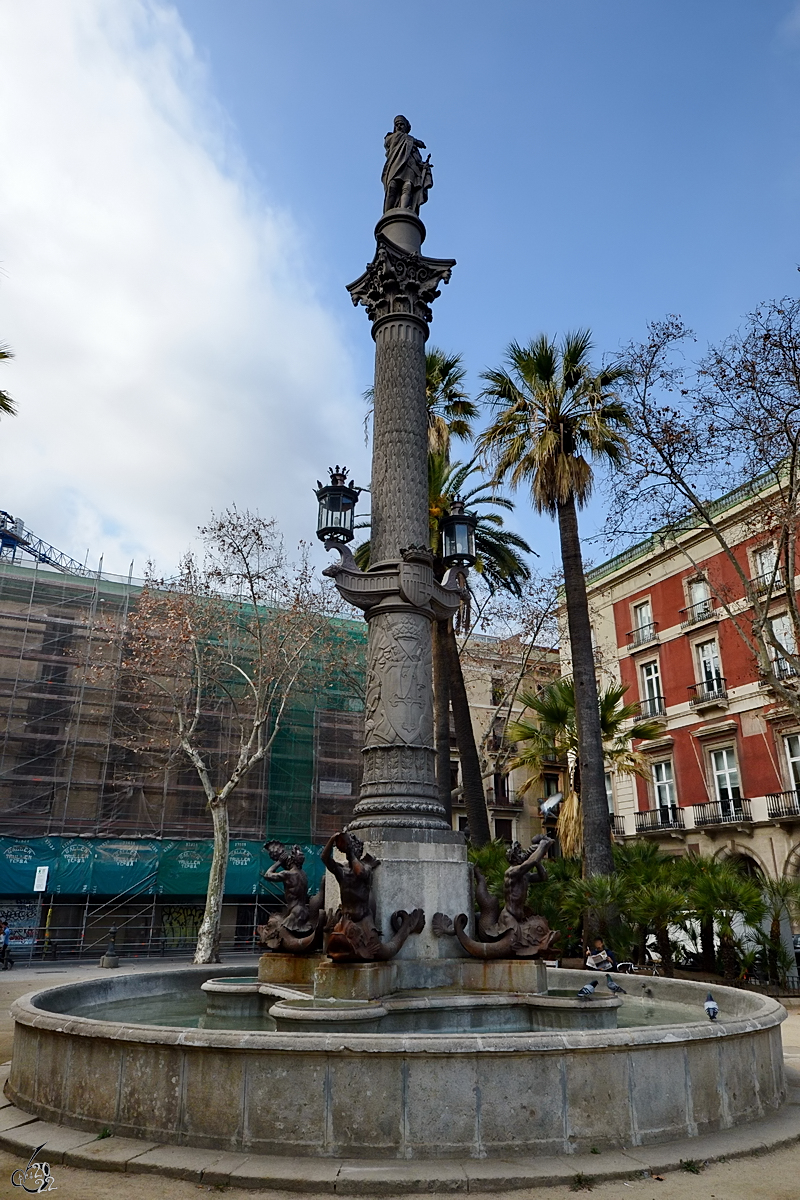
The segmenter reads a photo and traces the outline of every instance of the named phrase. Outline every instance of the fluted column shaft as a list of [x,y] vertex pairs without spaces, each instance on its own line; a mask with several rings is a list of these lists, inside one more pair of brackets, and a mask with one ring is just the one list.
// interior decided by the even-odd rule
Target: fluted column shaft
[[449,829],[446,813],[437,796],[433,723],[432,641],[431,636],[433,576],[429,552],[428,454],[425,355],[430,308],[440,282],[449,278],[452,261],[424,259],[418,252],[425,230],[418,218],[406,212],[384,215],[376,231],[377,253],[363,276],[349,287],[355,303],[363,303],[373,324],[375,364],[371,501],[371,576],[375,578],[376,601],[366,612],[369,624],[365,718],[364,774],[361,795],[350,827]]

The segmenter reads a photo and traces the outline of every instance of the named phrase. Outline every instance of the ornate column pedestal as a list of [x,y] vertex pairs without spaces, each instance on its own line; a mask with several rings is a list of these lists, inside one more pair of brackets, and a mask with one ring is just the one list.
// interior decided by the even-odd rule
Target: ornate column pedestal
[[408,938],[397,955],[401,959],[435,959],[462,955],[453,938],[434,938],[430,924],[434,913],[473,912],[464,836],[452,830],[437,794],[435,771],[431,622],[455,613],[461,596],[454,579],[435,580],[429,547],[428,440],[425,383],[425,350],[432,303],[442,282],[448,282],[454,261],[425,258],[419,252],[426,231],[418,216],[407,208],[386,211],[376,227],[376,254],[362,276],[348,288],[354,303],[365,305],[376,344],[371,499],[371,566],[361,573],[347,548],[337,544],[342,561],[326,570],[346,600],[363,609],[369,625],[365,714],[364,771],[360,799],[349,827],[382,864],[373,877],[377,923],[387,937],[393,912],[423,907],[427,921],[423,932]]

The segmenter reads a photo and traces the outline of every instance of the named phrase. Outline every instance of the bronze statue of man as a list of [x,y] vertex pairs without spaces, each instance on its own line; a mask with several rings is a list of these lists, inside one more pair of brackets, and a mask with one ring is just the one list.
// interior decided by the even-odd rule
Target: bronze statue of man
[[424,143],[411,135],[411,125],[405,116],[399,115],[394,118],[394,130],[387,134],[384,141],[386,160],[381,179],[385,189],[384,212],[397,208],[409,210],[418,216],[420,207],[427,201],[428,190],[433,186],[432,170],[429,154],[424,162],[419,151],[426,148]]

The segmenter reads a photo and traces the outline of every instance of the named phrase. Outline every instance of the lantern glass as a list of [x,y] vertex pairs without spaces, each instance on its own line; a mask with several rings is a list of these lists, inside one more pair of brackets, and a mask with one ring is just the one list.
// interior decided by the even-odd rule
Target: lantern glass
[[476,561],[475,542],[475,532],[476,518],[466,514],[452,514],[442,523],[443,551],[444,562],[454,565],[472,566]]
[[355,509],[360,489],[347,485],[345,475],[332,472],[332,484],[319,487],[316,493],[319,503],[318,512],[317,535],[322,541],[348,542],[353,539]]

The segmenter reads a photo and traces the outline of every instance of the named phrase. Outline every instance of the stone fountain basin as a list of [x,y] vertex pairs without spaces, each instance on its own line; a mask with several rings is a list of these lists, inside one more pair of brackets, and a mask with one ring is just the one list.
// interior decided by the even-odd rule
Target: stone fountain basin
[[[484,1033],[251,1032],[139,1025],[70,1015],[72,1009],[107,1000],[187,995],[211,977],[226,974],[217,967],[131,975],[64,986],[30,994],[14,1003],[14,1055],[6,1093],[16,1106],[46,1120],[160,1142],[269,1154],[376,1159],[551,1155],[683,1139],[752,1121],[778,1108],[786,1097],[780,1028],[786,1010],[771,998],[722,987],[713,989],[721,1010],[719,1022],[709,1023],[702,1009],[706,984],[647,978],[654,997],[697,1005],[697,1023],[599,1030]],[[587,980],[586,972],[552,971],[551,985],[560,989],[577,988]]]

